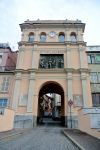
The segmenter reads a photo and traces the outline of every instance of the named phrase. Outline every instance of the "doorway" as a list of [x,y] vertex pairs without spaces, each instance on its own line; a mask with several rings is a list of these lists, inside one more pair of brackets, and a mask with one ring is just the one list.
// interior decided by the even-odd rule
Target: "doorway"
[[64,91],[62,87],[59,83],[53,81],[49,81],[49,82],[44,83],[41,88],[39,92],[38,105],[38,116],[37,123],[43,125],[43,124],[50,125],[63,125],[64,127],[65,123],[64,104]]

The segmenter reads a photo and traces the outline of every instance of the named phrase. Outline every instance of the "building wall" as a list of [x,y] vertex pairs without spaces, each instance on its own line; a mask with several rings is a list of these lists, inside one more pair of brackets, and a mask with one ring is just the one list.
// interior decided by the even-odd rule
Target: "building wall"
[[2,60],[0,66],[5,66],[6,64],[7,56],[8,58],[9,49],[5,48],[0,48],[0,53],[2,53]]
[[92,103],[94,107],[99,107],[100,105],[100,46],[88,46],[87,48],[88,52],[87,50],[88,64],[88,66],[90,70],[90,81],[91,91],[92,99]]
[[4,131],[13,129],[14,116],[14,112],[15,111],[11,110],[12,106],[14,86],[15,81],[14,72],[15,68],[16,68],[17,52],[12,52],[12,51],[8,43],[0,43],[0,123],[1,121],[0,127],[0,131]]
[[[37,21],[27,21],[20,25],[22,33],[21,37],[21,41],[19,43],[19,52],[14,53],[7,49],[1,49],[0,47],[0,52],[3,53],[2,61],[0,66],[12,67],[10,66],[16,67],[16,70],[12,71],[11,70],[7,71],[0,72],[0,98],[7,98],[9,101],[8,107],[14,110],[15,114],[14,123],[14,128],[27,128],[32,127],[37,125],[37,120],[39,108],[39,96],[40,90],[44,87],[45,83],[48,87],[48,83],[52,82],[55,88],[61,88],[64,93],[64,95],[61,101],[62,108],[61,112],[64,119],[64,125],[70,128],[70,111],[68,103],[71,98],[73,103],[72,108],[72,121],[73,119],[72,125],[73,129],[78,127],[78,121],[79,109],[83,107],[83,108],[92,107],[92,99],[91,94],[92,86],[90,83],[90,72],[100,72],[99,64],[88,64],[87,57],[86,49],[86,44],[83,39],[83,36],[85,25],[78,20],[76,21],[70,21],[62,20],[55,21],[51,20],[47,21],[39,20]],[[39,62],[40,64],[40,56],[44,54],[47,55],[63,55],[64,61],[64,67],[60,68],[41,68]],[[9,77],[9,82],[8,87],[6,91],[2,91],[2,87],[3,81],[5,77]],[[46,34],[46,42],[40,42],[40,36],[44,31]],[[59,41],[59,35],[61,32],[65,37],[64,41],[62,42]],[[71,41],[70,34],[72,34],[73,32],[76,36],[75,41]],[[34,34],[34,41],[29,41],[29,37],[30,33]],[[49,35],[53,31],[54,36]],[[80,122],[82,123],[82,119]],[[18,58],[17,56],[18,53]]]
[[11,108],[12,107],[12,103],[13,99],[12,100],[13,94],[15,81],[14,74],[12,73],[3,73],[5,74],[0,73],[0,99],[7,99],[8,103],[7,101],[7,107]]
[[5,109],[4,113],[2,116],[0,113],[0,132],[11,130],[13,129],[14,115],[14,111],[10,109]]
[[18,52],[9,52],[6,60],[6,67],[7,65],[6,69],[8,66],[8,70],[10,67],[10,70],[15,69],[16,69],[16,65]]
[[[78,111],[78,125],[80,130],[89,134],[99,139],[100,139],[99,123],[100,117],[100,111],[98,114],[97,111],[98,113],[97,109],[94,113],[92,112],[90,112],[84,113],[84,108],[83,110],[81,109],[79,110]],[[87,110],[89,111],[91,110],[88,110],[88,107]],[[92,116],[95,115],[94,117]],[[98,125],[98,129],[97,127]],[[95,111],[95,108],[94,109]]]
[[9,70],[14,70],[16,68],[17,54],[17,50],[16,52],[12,52],[11,48],[10,47],[7,43],[0,43],[0,55],[2,55],[2,57],[0,65],[1,71],[6,70],[4,69],[8,70],[11,69]]
[[[12,81],[13,86],[14,84],[14,89],[11,93],[11,89],[9,87],[9,94],[7,95],[11,94],[11,101],[11,105],[10,105],[15,111],[17,116],[20,115],[28,115],[33,116],[36,118],[38,114],[38,100],[39,92],[44,84],[51,81],[54,83],[59,83],[64,90],[64,104],[63,108],[64,112],[64,116],[69,117],[69,109],[68,102],[71,98],[74,104],[72,108],[72,112],[73,116],[77,116],[77,110],[81,107],[88,107],[92,106],[91,93],[90,85],[89,72],[86,54],[86,45],[84,41],[83,40],[84,24],[80,24],[80,22],[75,21],[69,22],[64,26],[63,27],[63,22],[60,23],[51,21],[52,25],[47,22],[48,26],[42,21],[39,21],[43,23],[42,24],[37,24],[37,29],[31,26],[37,22],[30,23],[32,22],[26,22],[20,25],[22,32],[22,37],[20,42],[19,43],[19,50],[16,69],[15,76],[13,76]],[[46,69],[40,68],[39,64],[40,62],[40,55],[44,55],[42,54],[53,55],[58,55],[63,54],[64,60],[64,67],[62,68],[54,68],[56,69],[51,68]],[[12,67],[14,64],[14,59],[16,64],[16,60],[17,52],[15,56],[14,53],[9,53],[9,54],[6,58],[6,65],[11,65],[11,59],[12,61]],[[46,34],[46,41],[44,42],[40,42],[40,36],[44,31]],[[29,41],[29,37],[30,33],[34,33],[34,41],[32,42]],[[65,38],[63,42],[59,42],[59,34],[61,34],[65,36]],[[71,34],[74,33],[75,35],[76,40],[75,41],[71,41],[70,34]],[[55,36],[50,36],[50,31],[54,31]],[[73,22],[75,23],[75,26],[73,26]],[[55,28],[55,23],[57,23],[57,25]],[[27,26],[28,23],[29,23],[31,25]],[[14,78],[16,82],[13,82]]]
[[[73,118],[77,117],[77,110],[81,107],[90,107],[92,104],[90,88],[89,73],[87,59],[85,49],[86,51],[86,45],[84,41],[83,40],[84,24],[79,25],[77,21],[76,22],[74,21],[70,22],[70,27],[68,23],[64,26],[63,27],[63,22],[59,23],[59,21],[58,21],[56,26],[55,27],[55,22],[51,21],[51,24],[47,23],[46,25],[43,21],[39,21],[43,23],[40,24],[39,25],[37,21],[30,22],[26,22],[20,25],[22,31],[22,35],[21,40],[19,43],[19,52],[17,62],[17,67],[15,78],[16,78],[14,91],[12,108],[15,110],[17,116],[20,115],[26,115],[33,116],[33,124],[35,124],[38,113],[38,100],[39,92],[44,84],[49,82],[51,81],[54,83],[59,83],[64,90],[64,115],[67,119],[69,116],[69,109],[68,102],[70,99],[74,101],[74,105],[72,109]],[[41,54],[47,54],[52,55],[59,54],[63,54],[64,58],[64,68],[56,68],[44,69],[39,67],[40,57]],[[40,42],[40,36],[42,32],[46,32],[46,41],[44,42]],[[65,35],[65,39],[63,42],[59,42],[59,33],[63,33]],[[71,41],[70,36],[70,34],[74,32],[75,32],[76,36],[76,41]],[[29,37],[30,33],[34,34],[34,41],[32,42],[29,41]],[[54,37],[50,36],[50,31],[54,31],[55,36]],[[33,25],[34,24],[37,23],[35,29]],[[72,25],[73,22],[75,23],[75,26]],[[26,25],[29,23],[29,26]]]

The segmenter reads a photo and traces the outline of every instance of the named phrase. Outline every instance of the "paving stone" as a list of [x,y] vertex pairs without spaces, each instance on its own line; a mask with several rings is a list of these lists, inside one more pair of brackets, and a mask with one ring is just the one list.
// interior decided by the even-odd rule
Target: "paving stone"
[[58,127],[49,127],[46,126],[42,127],[37,127],[32,129],[28,131],[28,130],[22,134],[14,137],[14,136],[11,138],[5,139],[5,140],[0,142],[0,150],[75,150],[75,148],[73,144],[63,135],[61,131],[62,131],[62,128]]
[[74,139],[74,141],[75,141],[81,145],[85,150],[99,150],[100,148],[100,140],[84,132],[78,131],[80,130],[74,130],[76,129],[72,130],[74,129],[71,130],[67,129],[65,130],[64,130],[70,137]]

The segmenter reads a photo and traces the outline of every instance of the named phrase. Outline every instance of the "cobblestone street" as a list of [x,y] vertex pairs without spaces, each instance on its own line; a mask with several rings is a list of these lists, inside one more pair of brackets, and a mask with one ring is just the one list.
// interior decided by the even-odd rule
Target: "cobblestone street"
[[10,137],[0,141],[0,150],[75,150],[75,148],[72,144],[61,132],[62,128],[58,127],[49,127],[43,126],[45,127],[37,127],[30,130],[28,130],[24,132],[23,133],[16,136]]

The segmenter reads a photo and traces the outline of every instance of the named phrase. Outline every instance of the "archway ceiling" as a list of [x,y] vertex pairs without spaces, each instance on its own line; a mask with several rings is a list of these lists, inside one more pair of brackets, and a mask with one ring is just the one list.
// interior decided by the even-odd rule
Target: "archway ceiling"
[[64,93],[64,92],[61,86],[54,83],[49,83],[45,85],[41,88],[41,89],[39,94],[42,95],[49,93],[57,93],[55,94],[63,95]]

